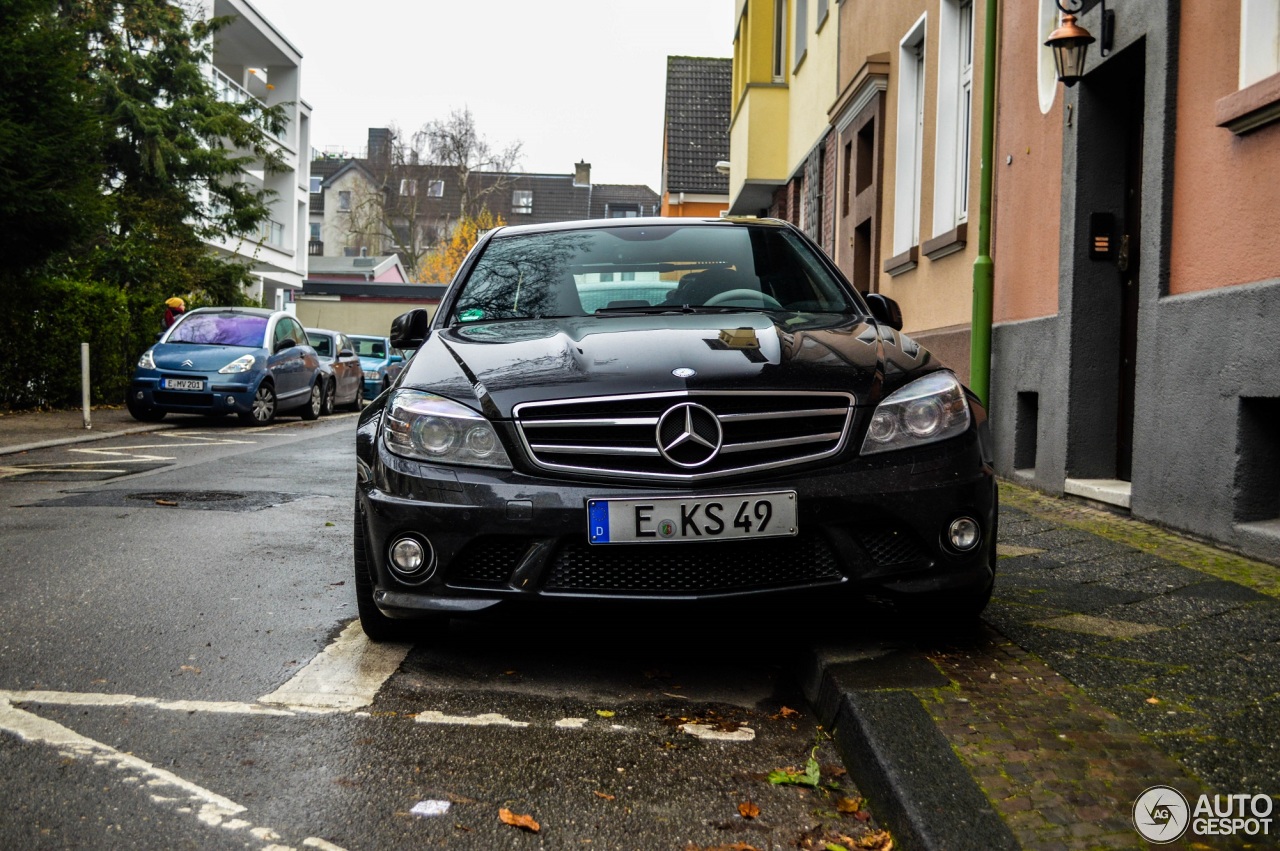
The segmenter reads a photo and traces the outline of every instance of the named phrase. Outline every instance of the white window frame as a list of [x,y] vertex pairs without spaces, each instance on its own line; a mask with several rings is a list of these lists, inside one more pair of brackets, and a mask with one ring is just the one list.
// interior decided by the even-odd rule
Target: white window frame
[[339,190],[337,194],[338,200],[338,204],[337,208],[339,212],[349,212],[352,207],[352,192],[349,190]]
[[427,197],[437,197],[435,198],[443,197],[444,191],[444,181],[439,179],[436,180],[431,180],[428,184]]
[[1243,89],[1280,72],[1280,0],[1241,0],[1241,27],[1239,73],[1239,88]]
[[781,82],[785,80],[786,74],[786,41],[787,0],[774,0],[773,37],[772,78],[774,82]]
[[798,69],[804,60],[807,53],[808,19],[808,0],[794,0],[795,19],[793,29],[794,50],[793,55],[793,72]]
[[513,190],[512,195],[511,207],[513,214],[533,214],[533,190]]
[[922,176],[924,99],[926,63],[924,57],[927,15],[922,15],[900,42],[897,109],[897,127],[893,233],[893,254],[899,255],[920,244],[921,180]]
[[313,175],[309,177],[309,191],[313,194],[320,193],[322,190],[323,177]]
[[1037,59],[1037,79],[1039,106],[1042,114],[1048,114],[1052,107],[1059,87],[1055,62],[1052,49],[1043,44],[1058,26],[1060,13],[1055,0],[1039,0],[1038,27],[1035,33],[1037,41],[1035,47]]
[[933,217],[933,236],[939,236],[967,221],[973,105],[974,0],[941,0],[939,11],[939,45]]
[[402,178],[400,182],[399,193],[401,196],[408,197],[416,196],[417,192],[417,180],[409,178]]

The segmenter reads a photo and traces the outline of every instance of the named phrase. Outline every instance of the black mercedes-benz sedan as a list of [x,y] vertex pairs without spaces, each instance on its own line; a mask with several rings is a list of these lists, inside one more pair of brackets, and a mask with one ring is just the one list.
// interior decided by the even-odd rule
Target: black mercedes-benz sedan
[[880,294],[859,295],[816,245],[788,223],[761,219],[614,219],[495,229],[481,238],[462,265],[433,317],[418,309],[398,318],[390,331],[393,346],[416,350],[398,381],[359,417],[354,549],[356,594],[363,629],[374,641],[412,637],[422,624],[516,600],[562,600],[589,607],[603,600],[740,600],[754,595],[872,593],[930,620],[972,621],[988,602],[994,577],[997,497],[984,408],[942,363],[903,332],[898,305]]

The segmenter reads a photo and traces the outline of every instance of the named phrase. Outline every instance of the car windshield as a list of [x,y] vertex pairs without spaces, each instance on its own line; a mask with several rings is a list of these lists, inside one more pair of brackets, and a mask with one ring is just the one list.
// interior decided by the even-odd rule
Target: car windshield
[[318,356],[328,357],[332,357],[333,353],[332,341],[329,336],[308,333],[308,342],[316,352]]
[[266,316],[229,312],[225,313],[212,312],[189,314],[171,330],[165,342],[236,346],[259,348],[263,347],[268,319]]
[[630,226],[494,236],[464,283],[451,315],[452,322],[464,323],[500,319],[516,319],[597,314],[753,309],[842,313],[860,311],[853,298],[807,243],[791,231],[777,226],[667,225]]
[[352,337],[352,341],[354,345],[356,355],[361,357],[381,359],[386,357],[386,345],[384,341],[380,339],[365,339]]

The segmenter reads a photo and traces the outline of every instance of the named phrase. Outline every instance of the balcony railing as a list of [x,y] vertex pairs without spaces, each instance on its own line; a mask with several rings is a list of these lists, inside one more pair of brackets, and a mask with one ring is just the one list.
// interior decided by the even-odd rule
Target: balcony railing
[[285,227],[282,223],[271,220],[261,223],[259,235],[262,242],[273,247],[284,248],[284,241]]
[[324,241],[310,240],[308,243],[308,256],[324,256]]
[[[265,108],[266,104],[262,99],[254,95],[215,66],[210,65],[211,78],[218,98],[221,102],[241,104],[253,101]],[[285,141],[264,127],[263,129],[271,138],[284,145]]]

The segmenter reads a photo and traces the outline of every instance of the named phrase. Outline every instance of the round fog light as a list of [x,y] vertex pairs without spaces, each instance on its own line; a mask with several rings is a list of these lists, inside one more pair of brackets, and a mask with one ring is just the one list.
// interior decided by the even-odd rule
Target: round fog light
[[955,549],[962,551],[972,550],[978,543],[980,536],[980,528],[976,520],[968,517],[963,517],[955,520],[950,524],[948,531],[948,540]]
[[225,399],[225,404],[229,407],[233,407],[235,404],[235,397],[228,395]]
[[403,581],[419,582],[429,578],[434,559],[430,544],[423,539],[406,536],[393,541],[388,551],[390,569],[397,578]]

